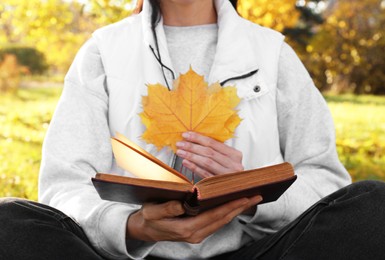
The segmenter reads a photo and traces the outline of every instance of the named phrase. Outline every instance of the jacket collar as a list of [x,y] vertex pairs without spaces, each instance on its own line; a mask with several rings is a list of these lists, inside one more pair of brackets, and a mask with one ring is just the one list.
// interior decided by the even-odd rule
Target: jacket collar
[[[257,57],[252,37],[249,30],[248,30],[252,24],[238,15],[228,0],[214,0],[218,18],[218,42],[214,60],[209,77],[209,83],[224,81],[230,78],[237,77],[258,69]],[[155,40],[151,28],[151,7],[149,0],[145,0],[143,5],[142,18],[144,34],[144,43],[155,48]],[[162,63],[172,69],[171,59],[168,50],[166,38],[163,26],[163,19],[161,18],[155,29],[157,37]],[[170,79],[170,75],[165,75]]]

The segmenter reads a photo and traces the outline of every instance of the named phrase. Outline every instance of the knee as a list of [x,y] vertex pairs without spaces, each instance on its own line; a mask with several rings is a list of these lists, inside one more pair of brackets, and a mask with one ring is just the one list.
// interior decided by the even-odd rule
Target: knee
[[[28,203],[28,201],[24,199],[18,198],[8,197],[6,198],[0,198],[0,224],[5,224],[10,220],[17,218],[17,216],[22,215],[22,213],[20,209],[23,204]],[[7,220],[9,220],[8,221],[4,221]]]
[[381,181],[371,180],[365,180],[363,181],[359,181],[352,184],[353,189],[358,191],[361,192],[373,192],[377,194],[382,194],[383,197],[385,194],[385,182]]
[[368,200],[366,202],[379,207],[385,207],[385,182],[381,181],[370,180],[366,180],[364,181],[360,181],[352,184],[351,188],[351,192],[356,196],[362,197],[366,200]]
[[24,201],[24,199],[13,197],[2,197],[4,198],[0,198],[0,207],[5,206],[7,205],[12,204],[17,201]]
[[2,211],[4,209],[11,207],[13,207],[15,203],[17,203],[19,201],[25,201],[24,199],[12,197],[3,197],[5,198],[0,198],[0,211]]
[[333,204],[347,203],[349,204],[353,202],[356,204],[358,203],[362,206],[368,207],[372,207],[376,205],[383,207],[385,207],[385,182],[370,180],[356,182],[352,184],[341,189],[327,197],[326,200],[331,202]]

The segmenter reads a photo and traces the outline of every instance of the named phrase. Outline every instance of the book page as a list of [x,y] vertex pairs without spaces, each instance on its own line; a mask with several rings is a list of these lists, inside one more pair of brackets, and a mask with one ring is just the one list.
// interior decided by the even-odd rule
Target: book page
[[146,179],[165,181],[175,182],[182,183],[191,183],[185,177],[144,150],[137,145],[130,141],[122,135],[118,133],[117,138],[112,138],[111,141],[113,152],[118,165],[125,170],[131,173],[139,178]]
[[129,177],[110,174],[106,174],[98,173],[95,177],[96,179],[104,181],[130,185],[155,188],[166,190],[178,191],[187,192],[192,192],[193,190],[193,185],[190,183],[181,183],[165,181],[151,180],[152,179],[133,178]]
[[294,171],[292,167],[289,163],[282,163],[282,164],[244,171],[220,175],[215,176],[204,179],[196,184],[200,191],[200,195],[203,197],[209,197],[233,192],[235,191],[247,189],[252,187],[256,187],[260,185],[282,181],[290,179],[294,176]]

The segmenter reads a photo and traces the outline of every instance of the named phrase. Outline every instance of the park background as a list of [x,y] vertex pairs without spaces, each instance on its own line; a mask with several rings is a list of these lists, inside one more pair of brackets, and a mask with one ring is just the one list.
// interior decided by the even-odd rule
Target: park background
[[[385,95],[385,34],[385,0],[240,0],[238,10],[242,16],[252,21],[279,31],[286,35],[286,39],[295,50],[309,71],[315,82],[327,101],[335,122],[337,139],[336,143],[340,159],[355,181],[366,179],[374,179],[385,180]],[[7,0],[0,3],[0,196],[15,196],[37,200],[38,175],[40,164],[42,142],[62,89],[64,76],[80,46],[89,38],[95,29],[119,20],[131,15],[136,0]]]

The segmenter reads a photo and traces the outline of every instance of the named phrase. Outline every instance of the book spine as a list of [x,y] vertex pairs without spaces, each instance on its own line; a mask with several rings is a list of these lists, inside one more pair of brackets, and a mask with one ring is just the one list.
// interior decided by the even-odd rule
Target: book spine
[[198,194],[199,190],[194,185],[193,192],[188,195],[185,200],[183,204],[183,206],[185,210],[185,214],[187,215],[194,216],[199,214],[200,213],[200,209],[198,199]]

